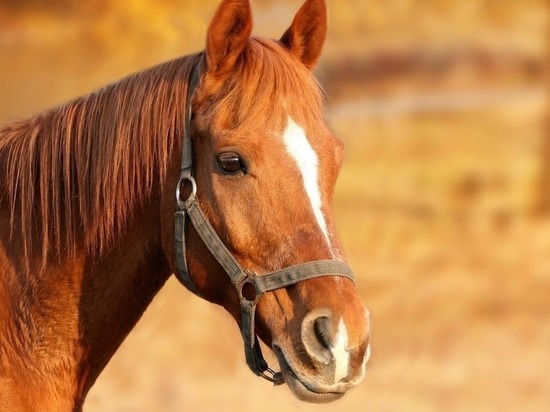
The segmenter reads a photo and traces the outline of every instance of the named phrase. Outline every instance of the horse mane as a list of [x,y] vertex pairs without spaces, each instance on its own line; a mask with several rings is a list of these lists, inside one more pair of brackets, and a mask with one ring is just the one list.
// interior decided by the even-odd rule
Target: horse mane
[[[178,59],[130,76],[117,83],[27,120],[11,123],[0,129],[0,195],[0,203],[9,202],[11,235],[12,240],[16,231],[20,231],[27,263],[34,243],[41,245],[43,267],[52,253],[59,257],[74,254],[79,243],[91,250],[100,252],[110,245],[114,237],[123,229],[135,205],[151,194],[155,181],[162,185],[173,149],[177,145],[185,124],[187,85],[191,70],[202,56],[196,54]],[[79,233],[85,233],[81,240]]]
[[[103,89],[27,120],[15,122],[0,128],[0,205],[9,201],[11,237],[20,232],[27,264],[35,243],[41,246],[43,268],[51,256],[63,257],[74,256],[79,244],[92,252],[101,254],[125,228],[136,205],[151,195],[155,182],[162,187],[173,151],[180,148],[187,110],[187,83],[193,68],[202,58],[201,53],[178,59],[130,76]],[[250,116],[272,120],[286,118],[285,112],[292,112],[302,117],[321,114],[324,96],[320,87],[308,69],[280,44],[271,40],[252,38],[240,58],[236,72],[225,85],[225,98],[209,102],[209,111],[226,111],[237,125]]]

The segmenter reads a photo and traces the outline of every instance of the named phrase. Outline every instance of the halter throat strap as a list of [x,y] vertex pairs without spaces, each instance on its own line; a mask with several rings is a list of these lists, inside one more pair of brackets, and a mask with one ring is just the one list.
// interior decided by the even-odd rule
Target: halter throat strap
[[[243,269],[221,240],[201,209],[197,197],[197,186],[193,177],[193,159],[191,133],[191,124],[192,116],[191,99],[199,82],[201,62],[194,67],[189,80],[187,92],[187,111],[183,136],[181,172],[176,191],[177,210],[175,216],[175,246],[177,277],[184,286],[199,297],[203,297],[191,278],[189,274],[186,255],[186,227],[189,220],[206,246],[228,275],[239,296],[241,313],[241,332],[243,339],[246,362],[252,372],[277,385],[285,383],[281,372],[276,372],[269,368],[263,356],[255,331],[255,311],[260,298],[266,293],[287,287],[306,280],[328,276],[339,276],[354,280],[353,273],[346,263],[334,260],[315,261],[289,267],[264,275],[258,275]],[[183,189],[187,189],[188,195],[183,197]]]

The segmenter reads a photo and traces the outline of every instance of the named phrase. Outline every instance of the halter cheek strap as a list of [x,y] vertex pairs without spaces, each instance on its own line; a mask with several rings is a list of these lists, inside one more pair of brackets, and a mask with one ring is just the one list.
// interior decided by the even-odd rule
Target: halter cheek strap
[[[201,209],[196,196],[197,186],[192,175],[192,145],[190,132],[191,120],[191,98],[199,80],[198,64],[193,70],[189,82],[187,96],[188,111],[184,130],[181,171],[180,178],[176,189],[177,211],[175,215],[175,246],[177,271],[176,275],[182,284],[195,294],[202,297],[189,274],[187,264],[185,235],[187,220],[189,220],[211,253],[224,269],[238,293],[241,311],[241,333],[243,338],[245,355],[247,364],[254,373],[277,385],[284,383],[283,375],[269,368],[263,356],[255,331],[255,312],[258,301],[265,293],[290,286],[305,280],[328,276],[339,276],[354,280],[353,273],[346,263],[334,260],[324,260],[311,262],[285,268],[262,276],[258,276],[243,269],[221,240]],[[186,184],[191,184],[191,190],[187,198],[182,198],[182,187]]]

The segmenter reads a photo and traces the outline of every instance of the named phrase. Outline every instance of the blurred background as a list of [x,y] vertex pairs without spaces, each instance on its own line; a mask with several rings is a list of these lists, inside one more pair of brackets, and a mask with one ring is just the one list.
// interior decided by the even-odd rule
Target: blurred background
[[[550,7],[546,0],[329,0],[331,26],[325,54],[316,74],[328,92],[328,117],[347,147],[347,157],[340,177],[335,200],[337,226],[363,298],[372,313],[373,355],[365,382],[336,404],[318,406],[299,403],[285,387],[274,388],[252,375],[246,367],[238,328],[224,311],[197,299],[171,278],[110,363],[88,396],[84,411],[315,411],[547,411],[550,403],[550,221],[549,33]],[[203,48],[206,30],[219,0],[87,0],[0,0],[0,124],[26,117],[150,66]],[[254,0],[255,33],[279,38],[302,3],[298,0]]]

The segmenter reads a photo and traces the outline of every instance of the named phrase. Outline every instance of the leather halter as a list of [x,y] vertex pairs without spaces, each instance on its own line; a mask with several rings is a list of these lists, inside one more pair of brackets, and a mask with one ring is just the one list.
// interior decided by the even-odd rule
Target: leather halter
[[[175,249],[178,278],[183,285],[197,296],[202,297],[191,278],[187,268],[185,234],[187,217],[207,247],[226,272],[237,291],[240,300],[241,316],[241,332],[244,342],[244,348],[247,365],[257,375],[277,385],[284,383],[283,373],[273,371],[264,360],[255,330],[255,311],[258,301],[265,293],[290,286],[309,279],[330,276],[340,276],[354,280],[353,273],[346,263],[334,260],[315,261],[285,268],[265,275],[257,275],[242,268],[221,240],[201,210],[197,197],[197,186],[193,176],[191,125],[192,112],[191,99],[199,81],[200,63],[193,68],[188,84],[187,97],[188,111],[186,115],[182,148],[182,158],[180,178],[176,189],[177,211],[175,215]],[[181,191],[184,184],[191,185],[191,193],[183,200]],[[255,292],[254,297],[245,296],[243,288],[252,286]]]

